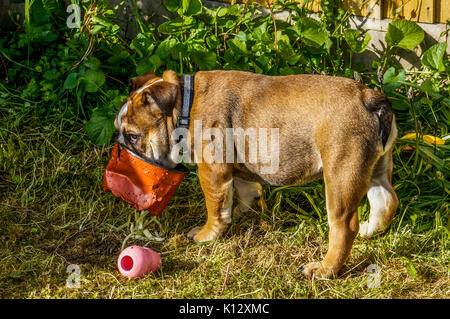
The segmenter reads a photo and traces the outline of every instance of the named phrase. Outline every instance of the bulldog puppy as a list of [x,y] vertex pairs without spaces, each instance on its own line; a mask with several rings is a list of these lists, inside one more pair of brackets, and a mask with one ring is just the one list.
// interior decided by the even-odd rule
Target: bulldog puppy
[[[329,228],[329,245],[327,254],[321,262],[312,262],[300,268],[305,275],[329,278],[337,275],[350,253],[353,242],[358,232],[363,237],[371,237],[386,230],[390,224],[398,205],[398,200],[391,183],[393,163],[392,152],[397,134],[396,124],[389,100],[384,95],[350,79],[318,75],[269,76],[237,71],[202,71],[195,74],[194,95],[190,115],[189,133],[194,137],[194,122],[201,121],[202,130],[213,129],[221,131],[225,137],[227,128],[240,129],[245,132],[249,129],[276,129],[278,139],[277,170],[267,172],[261,162],[248,161],[251,143],[246,143],[244,150],[237,150],[237,140],[228,141],[227,145],[221,144],[226,151],[235,150],[234,161],[209,161],[204,159],[205,148],[210,147],[211,141],[201,141],[200,145],[194,145],[195,137],[189,142],[189,149],[197,159],[199,180],[206,200],[207,220],[205,225],[192,229],[187,235],[198,243],[216,239],[231,221],[233,186],[236,191],[239,211],[246,211],[254,204],[264,207],[261,183],[273,185],[298,185],[318,179],[324,178]],[[180,77],[173,71],[165,71],[161,79],[151,72],[130,81],[130,97],[131,105],[116,124],[128,147],[163,165],[171,167],[175,165],[171,152],[176,142],[170,137],[177,124],[182,102]],[[359,225],[357,207],[366,193],[371,207],[369,220]],[[261,145],[262,136],[257,136],[256,144]]]

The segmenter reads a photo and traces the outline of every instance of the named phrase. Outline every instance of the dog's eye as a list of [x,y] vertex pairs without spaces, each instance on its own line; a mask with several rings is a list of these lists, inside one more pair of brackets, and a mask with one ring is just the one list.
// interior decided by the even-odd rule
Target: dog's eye
[[139,136],[140,135],[132,134],[127,134],[127,137],[129,141],[131,144],[135,144],[136,143]]

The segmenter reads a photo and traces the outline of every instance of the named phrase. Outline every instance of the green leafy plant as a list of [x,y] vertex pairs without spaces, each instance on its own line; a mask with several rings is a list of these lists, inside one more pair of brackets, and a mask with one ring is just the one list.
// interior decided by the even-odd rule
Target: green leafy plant
[[424,38],[424,32],[420,26],[413,22],[406,20],[395,20],[389,24],[385,39],[388,45],[392,47],[397,47],[402,48],[406,50],[412,50],[422,42]]
[[399,88],[405,80],[406,78],[406,73],[402,68],[397,74],[395,68],[391,66],[385,73],[383,77],[383,85],[384,91],[387,95],[388,94],[395,90]]
[[[27,9],[22,31],[0,40],[0,53],[8,62],[7,74],[9,82],[24,89],[18,94],[28,105],[20,111],[27,112],[31,109],[38,118],[48,121],[60,118],[74,118],[85,123],[89,138],[97,145],[109,143],[114,135],[113,120],[126,94],[126,83],[130,77],[150,71],[160,74],[166,69],[172,69],[179,73],[192,73],[200,70],[231,69],[274,75],[283,75],[301,73],[321,73],[349,77],[358,76],[369,85],[381,89],[390,99],[399,121],[401,132],[410,130],[445,135],[450,116],[446,110],[449,102],[448,88],[441,84],[448,80],[449,64],[445,54],[447,46],[445,42],[437,43],[426,50],[422,56],[423,72],[408,72],[399,67],[395,57],[404,50],[411,51],[423,42],[424,32],[415,22],[394,19],[389,25],[385,37],[387,47],[371,71],[353,63],[353,55],[363,53],[368,47],[371,35],[348,27],[349,13],[339,7],[339,1],[322,1],[320,19],[314,19],[309,16],[311,1],[298,2],[287,0],[269,2],[268,15],[256,4],[235,4],[228,7],[208,8],[203,6],[200,0],[168,0],[163,3],[173,16],[157,27],[142,20],[134,0],[109,9],[106,1],[80,2],[84,15],[81,29],[68,29],[65,25],[64,8],[61,1],[26,1]],[[123,6],[128,6],[134,14],[137,33],[131,40],[123,38],[116,13]],[[412,107],[406,93],[409,87],[416,91]],[[276,18],[279,12],[288,12],[287,22]],[[415,153],[427,156],[420,144]],[[373,72],[378,68],[379,82]],[[439,162],[428,156],[434,164]]]
[[366,50],[371,39],[370,35],[366,32],[363,37],[361,31],[353,29],[346,29],[343,34],[345,40],[353,53],[361,53],[365,51]]
[[447,43],[445,42],[441,42],[443,43],[438,43],[434,45],[425,51],[422,58],[422,64],[432,71],[443,72],[445,71],[445,67],[443,59],[447,48]]

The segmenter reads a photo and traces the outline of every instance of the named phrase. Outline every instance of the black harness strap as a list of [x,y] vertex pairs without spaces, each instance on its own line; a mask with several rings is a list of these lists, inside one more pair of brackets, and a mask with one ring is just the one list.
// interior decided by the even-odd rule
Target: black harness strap
[[182,74],[182,84],[181,88],[182,92],[182,105],[181,114],[178,120],[178,127],[183,127],[188,128],[190,121],[190,112],[193,100],[194,92],[194,76],[189,74]]

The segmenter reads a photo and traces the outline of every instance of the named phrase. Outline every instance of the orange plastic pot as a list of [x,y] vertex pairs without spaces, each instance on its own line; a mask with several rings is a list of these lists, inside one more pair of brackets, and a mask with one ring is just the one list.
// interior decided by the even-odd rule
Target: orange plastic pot
[[123,145],[117,142],[112,153],[104,175],[103,187],[104,191],[111,191],[115,196],[128,203],[138,210],[148,210],[151,215],[159,215],[163,210],[173,196],[177,188],[187,173],[187,170],[181,165],[169,170],[147,161],[134,154]]

